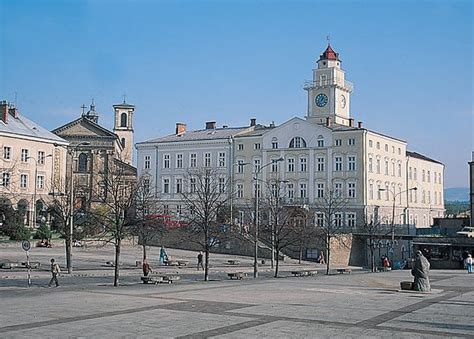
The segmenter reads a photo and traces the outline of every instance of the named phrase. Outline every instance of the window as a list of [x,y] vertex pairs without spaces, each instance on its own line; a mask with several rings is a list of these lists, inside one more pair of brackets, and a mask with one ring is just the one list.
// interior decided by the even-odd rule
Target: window
[[3,149],[3,159],[6,160],[11,160],[11,147],[8,146],[4,146]]
[[354,138],[350,138],[349,140],[348,138],[348,145],[350,146],[354,146],[355,144],[355,139]]
[[320,86],[324,86],[327,85],[327,75],[324,74],[320,76]]
[[294,197],[294,185],[292,183],[288,183],[287,185],[287,189],[288,197],[289,199],[293,199]]
[[169,194],[170,192],[170,182],[168,178],[164,178],[163,181],[163,193],[165,194]]
[[422,173],[422,182],[425,182],[425,171],[423,168]]
[[295,159],[293,158],[289,158],[287,159],[288,167],[288,172],[294,172],[295,170]]
[[237,198],[242,199],[244,196],[244,185],[242,184],[237,184]]
[[441,173],[439,173],[438,176],[438,183],[441,184]]
[[316,215],[316,223],[315,223],[317,227],[323,227],[324,221],[324,217],[323,213],[319,212],[317,212]]
[[22,149],[21,152],[21,162],[27,162],[28,158],[28,149]]
[[2,186],[5,187],[9,187],[10,185],[10,173],[4,172],[2,175]]
[[389,163],[388,159],[385,159],[385,165],[384,170],[385,168],[384,172],[386,176],[387,175],[389,174]]
[[305,183],[300,183],[300,197],[302,198],[306,198],[307,196],[307,184]]
[[168,154],[164,154],[163,159],[163,168],[168,169],[170,168],[170,155]]
[[323,198],[324,196],[324,183],[317,183],[316,186],[316,197],[319,198]]
[[298,160],[300,161],[300,171],[302,172],[306,172],[307,170],[307,159],[306,157],[302,157]]
[[376,148],[379,149],[380,149],[380,142],[377,142],[376,144]]
[[177,205],[176,208],[176,215],[179,217],[182,213],[182,207],[181,205]]
[[255,173],[259,172],[261,168],[261,164],[260,159],[254,159],[254,173]]
[[317,166],[316,168],[318,172],[324,172],[325,168],[325,158],[323,157],[318,157],[317,160]]
[[433,173],[434,183],[437,183],[437,176],[436,172]]
[[373,199],[374,198],[373,185],[371,182],[369,185],[369,193],[368,191],[369,195],[369,199]]
[[317,147],[324,147],[324,139],[322,135],[319,135],[317,139]]
[[261,188],[259,183],[254,183],[253,190],[253,195],[255,198],[255,193],[256,193],[258,198],[262,197],[261,196]]
[[226,165],[226,153],[224,152],[219,152],[218,165],[220,167],[225,167]]
[[377,174],[380,174],[380,169],[381,171],[380,164],[380,159],[377,159],[376,162],[376,170]]
[[347,224],[350,228],[354,228],[356,225],[356,214],[354,213],[347,213]]
[[124,149],[126,145],[126,143],[125,138],[121,138],[121,144]]
[[395,176],[395,163],[392,159],[392,168],[391,175],[394,176]]
[[291,139],[289,146],[289,148],[306,148],[306,142],[303,138],[299,137],[293,137],[295,138]]
[[144,169],[150,169],[150,156],[145,156],[144,159]]
[[122,113],[120,119],[120,127],[127,127],[127,115],[126,113]]
[[373,159],[374,158],[370,157],[368,159],[368,170],[371,174],[373,171]]
[[197,167],[197,154],[195,153],[191,153],[190,156],[190,167],[194,168]]
[[272,149],[278,149],[278,142],[276,138],[272,138]]
[[190,193],[196,193],[196,179],[195,177],[191,177],[190,180]]
[[182,193],[182,178],[176,178],[175,184],[176,193]]
[[342,183],[338,182],[335,182],[334,185],[334,194],[337,198],[338,197],[342,196]]
[[392,153],[395,153],[395,148],[396,147],[392,146]]
[[335,146],[341,146],[342,144],[342,140],[340,139],[335,139]]
[[385,144],[385,151],[388,152],[388,144]]
[[431,182],[430,181],[431,174],[429,170],[427,172],[427,182]]
[[211,153],[205,153],[204,156],[204,166],[206,167],[210,167],[211,165]]
[[28,176],[25,174],[21,174],[20,177],[20,188],[27,188],[28,180]]
[[255,143],[254,146],[255,151],[256,150],[260,150],[261,148],[261,144],[259,143]]
[[225,191],[225,178],[221,177],[219,179],[219,193],[224,193]]
[[278,167],[279,162],[274,161],[277,159],[272,159],[271,167],[271,171],[275,173],[278,172]]
[[409,179],[412,179],[412,167],[409,167],[408,176]]
[[40,189],[44,189],[45,179],[46,178],[42,175],[38,175],[37,178],[37,188]]
[[377,184],[377,199],[380,200],[381,200],[381,185],[379,184]]
[[37,164],[40,165],[44,165],[45,161],[45,152],[43,151],[38,151],[37,160]]
[[355,171],[356,169],[356,157],[354,156],[348,156],[348,171]]
[[78,158],[78,171],[81,172],[86,172],[88,168],[88,155],[85,153],[81,153]]
[[372,147],[373,145],[373,144],[372,140],[369,140],[369,147]]
[[336,227],[342,227],[343,218],[343,214],[339,212],[335,213],[334,214],[334,223]]
[[237,169],[237,173],[241,174],[244,173],[244,161],[242,160],[238,160],[237,163],[238,164]]
[[165,215],[169,215],[169,205],[163,205],[163,212]]
[[348,198],[356,198],[356,184],[352,182],[351,182],[347,184],[347,194]]
[[385,200],[388,201],[389,199],[389,186],[387,183],[385,186],[385,192],[384,190],[385,194]]
[[401,177],[402,176],[401,163],[398,163],[397,166],[397,171],[398,177]]
[[335,171],[342,171],[343,169],[343,163],[342,156],[335,156]]
[[401,148],[398,148],[398,154],[401,155]]
[[176,157],[176,168],[183,168],[183,154],[177,154]]
[[244,145],[242,144],[238,144],[238,150],[240,151],[244,150]]

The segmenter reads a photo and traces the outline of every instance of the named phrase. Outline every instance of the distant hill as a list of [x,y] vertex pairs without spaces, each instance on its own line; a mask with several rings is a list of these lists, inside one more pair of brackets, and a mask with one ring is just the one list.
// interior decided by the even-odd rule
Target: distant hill
[[455,202],[453,201],[464,202],[469,202],[469,188],[463,187],[459,187],[455,188],[450,188],[444,189],[444,200],[446,201],[450,201]]

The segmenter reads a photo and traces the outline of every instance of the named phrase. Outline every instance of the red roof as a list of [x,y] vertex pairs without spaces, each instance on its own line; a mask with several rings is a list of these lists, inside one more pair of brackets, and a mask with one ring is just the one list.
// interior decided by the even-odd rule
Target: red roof
[[332,48],[330,44],[328,44],[328,46],[324,52],[320,55],[320,59],[317,61],[322,60],[335,60],[340,61],[339,57],[339,53],[336,53]]

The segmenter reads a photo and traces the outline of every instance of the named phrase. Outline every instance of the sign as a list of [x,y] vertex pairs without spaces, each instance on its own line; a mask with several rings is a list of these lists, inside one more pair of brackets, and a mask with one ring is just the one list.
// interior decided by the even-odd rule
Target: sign
[[31,249],[31,245],[29,241],[28,240],[24,240],[21,245],[23,250],[27,252]]

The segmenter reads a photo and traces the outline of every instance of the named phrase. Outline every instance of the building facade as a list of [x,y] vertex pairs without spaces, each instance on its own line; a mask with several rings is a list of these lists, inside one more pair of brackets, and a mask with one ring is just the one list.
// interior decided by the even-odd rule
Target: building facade
[[[285,187],[285,199],[287,204],[317,206],[321,199],[329,190],[347,198],[346,212],[339,217],[349,226],[353,227],[376,218],[386,224],[411,224],[421,228],[431,226],[433,217],[444,216],[443,188],[444,176],[444,164],[417,153],[408,151],[406,141],[382,134],[368,129],[351,117],[350,106],[353,85],[345,79],[338,53],[329,45],[319,59],[311,81],[305,83],[304,88],[308,94],[308,103],[305,118],[295,117],[278,126],[273,123],[267,126],[257,124],[255,119],[251,119],[250,126],[234,128],[216,126],[215,122],[206,124],[206,130],[188,131],[179,128],[184,124],[177,123],[175,134],[143,142],[137,144],[138,176],[148,172],[157,199],[164,201],[171,213],[182,213],[179,191],[184,189],[179,177],[190,167],[212,167],[224,164],[221,170],[229,176],[232,187],[227,189],[232,198],[236,221],[240,224],[252,219],[245,216],[256,192],[263,192],[263,185],[273,182],[283,183]],[[225,162],[220,161],[221,156],[226,158]]]
[[66,153],[67,141],[52,133],[20,114],[17,108],[3,100],[0,104],[0,174],[0,199],[3,206],[10,206],[20,211],[24,219],[25,224],[32,228],[39,226],[40,222],[46,221],[47,217],[46,206],[53,196],[49,193],[54,192],[54,187],[64,186],[66,173]]

